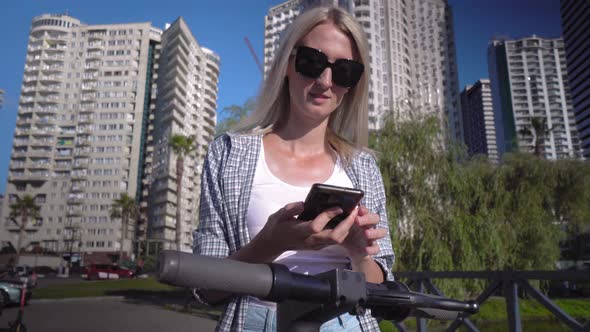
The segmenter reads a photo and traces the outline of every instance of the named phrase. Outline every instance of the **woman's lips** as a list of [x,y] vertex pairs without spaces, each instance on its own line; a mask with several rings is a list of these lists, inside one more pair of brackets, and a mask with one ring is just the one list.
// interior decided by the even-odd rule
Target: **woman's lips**
[[325,95],[320,93],[321,94],[313,93],[309,93],[312,98],[315,99],[329,99],[329,96]]

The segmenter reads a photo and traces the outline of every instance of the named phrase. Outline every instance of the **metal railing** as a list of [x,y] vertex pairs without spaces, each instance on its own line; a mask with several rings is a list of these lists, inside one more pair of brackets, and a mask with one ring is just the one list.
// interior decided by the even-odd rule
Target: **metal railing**
[[[508,330],[512,332],[522,332],[518,293],[519,287],[553,314],[556,318],[574,331],[590,331],[590,322],[585,325],[569,315],[540,291],[530,284],[529,280],[564,281],[590,281],[590,273],[586,271],[469,271],[435,272],[394,272],[396,278],[404,279],[408,285],[419,292],[428,292],[441,296],[445,295],[432,283],[432,279],[483,279],[488,280],[488,286],[475,300],[480,306],[492,295],[500,291],[505,298],[508,321]],[[473,322],[467,318],[458,318],[448,327],[446,331],[456,331],[462,324],[470,331],[475,332],[479,331]],[[426,320],[422,318],[416,318],[418,332],[426,331]],[[407,331],[406,327],[400,323],[393,323],[399,331]]]

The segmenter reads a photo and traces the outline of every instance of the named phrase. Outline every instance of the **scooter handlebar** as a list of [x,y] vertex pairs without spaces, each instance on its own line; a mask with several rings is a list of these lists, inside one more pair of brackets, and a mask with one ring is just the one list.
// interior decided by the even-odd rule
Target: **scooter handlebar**
[[157,264],[157,276],[160,282],[183,287],[224,291],[232,293],[246,294],[262,298],[266,297],[270,294],[273,283],[273,274],[270,267],[264,264],[251,264],[233,260],[192,254],[178,251],[165,250],[160,253]]
[[[177,286],[221,291],[253,296],[271,301],[294,300],[315,303],[328,303],[335,298],[334,288],[329,281],[315,276],[309,276],[289,272],[287,268],[277,264],[252,264],[228,259],[197,255],[176,251],[165,250],[160,253],[157,264],[157,277],[160,282]],[[381,312],[384,317],[399,316],[401,320],[409,315],[437,320],[453,320],[466,313],[477,313],[479,308],[475,301],[462,302],[442,297],[413,292],[404,283],[388,281],[381,284],[367,283],[363,281],[360,285],[366,287],[366,308],[373,309],[374,313]]]

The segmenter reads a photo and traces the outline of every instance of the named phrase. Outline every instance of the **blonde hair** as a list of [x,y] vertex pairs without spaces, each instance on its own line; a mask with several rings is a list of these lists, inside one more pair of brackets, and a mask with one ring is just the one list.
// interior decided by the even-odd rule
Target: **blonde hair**
[[347,92],[339,106],[330,116],[328,124],[327,137],[328,141],[341,158],[348,164],[357,150],[366,148],[368,141],[368,91],[370,70],[369,65],[370,61],[366,36],[359,24],[345,11],[337,7],[317,7],[300,14],[286,31],[262,86],[253,113],[238,125],[235,131],[244,133],[259,134],[269,133],[273,128],[278,128],[286,120],[290,104],[290,100],[286,75],[292,51],[298,44],[312,29],[321,24],[329,22],[333,24],[350,37],[356,49],[352,51],[359,57],[358,61],[365,65],[364,73],[357,84]]

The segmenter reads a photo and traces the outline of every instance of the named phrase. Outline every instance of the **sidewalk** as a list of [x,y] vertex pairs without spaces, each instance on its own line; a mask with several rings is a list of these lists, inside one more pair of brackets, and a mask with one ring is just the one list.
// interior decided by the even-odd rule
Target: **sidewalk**
[[[191,314],[178,312],[166,309],[159,305],[139,300],[127,299],[120,297],[102,297],[98,298],[71,299],[54,301],[46,300],[32,301],[25,309],[23,318],[28,331],[33,332],[83,331],[90,332],[122,331],[129,332],[159,332],[164,331],[187,332],[202,331],[206,332],[214,330],[216,324],[215,317],[204,311],[200,312],[197,310]],[[14,320],[18,311],[18,307],[11,307],[5,309],[0,317],[0,330],[9,326],[8,322]]]

